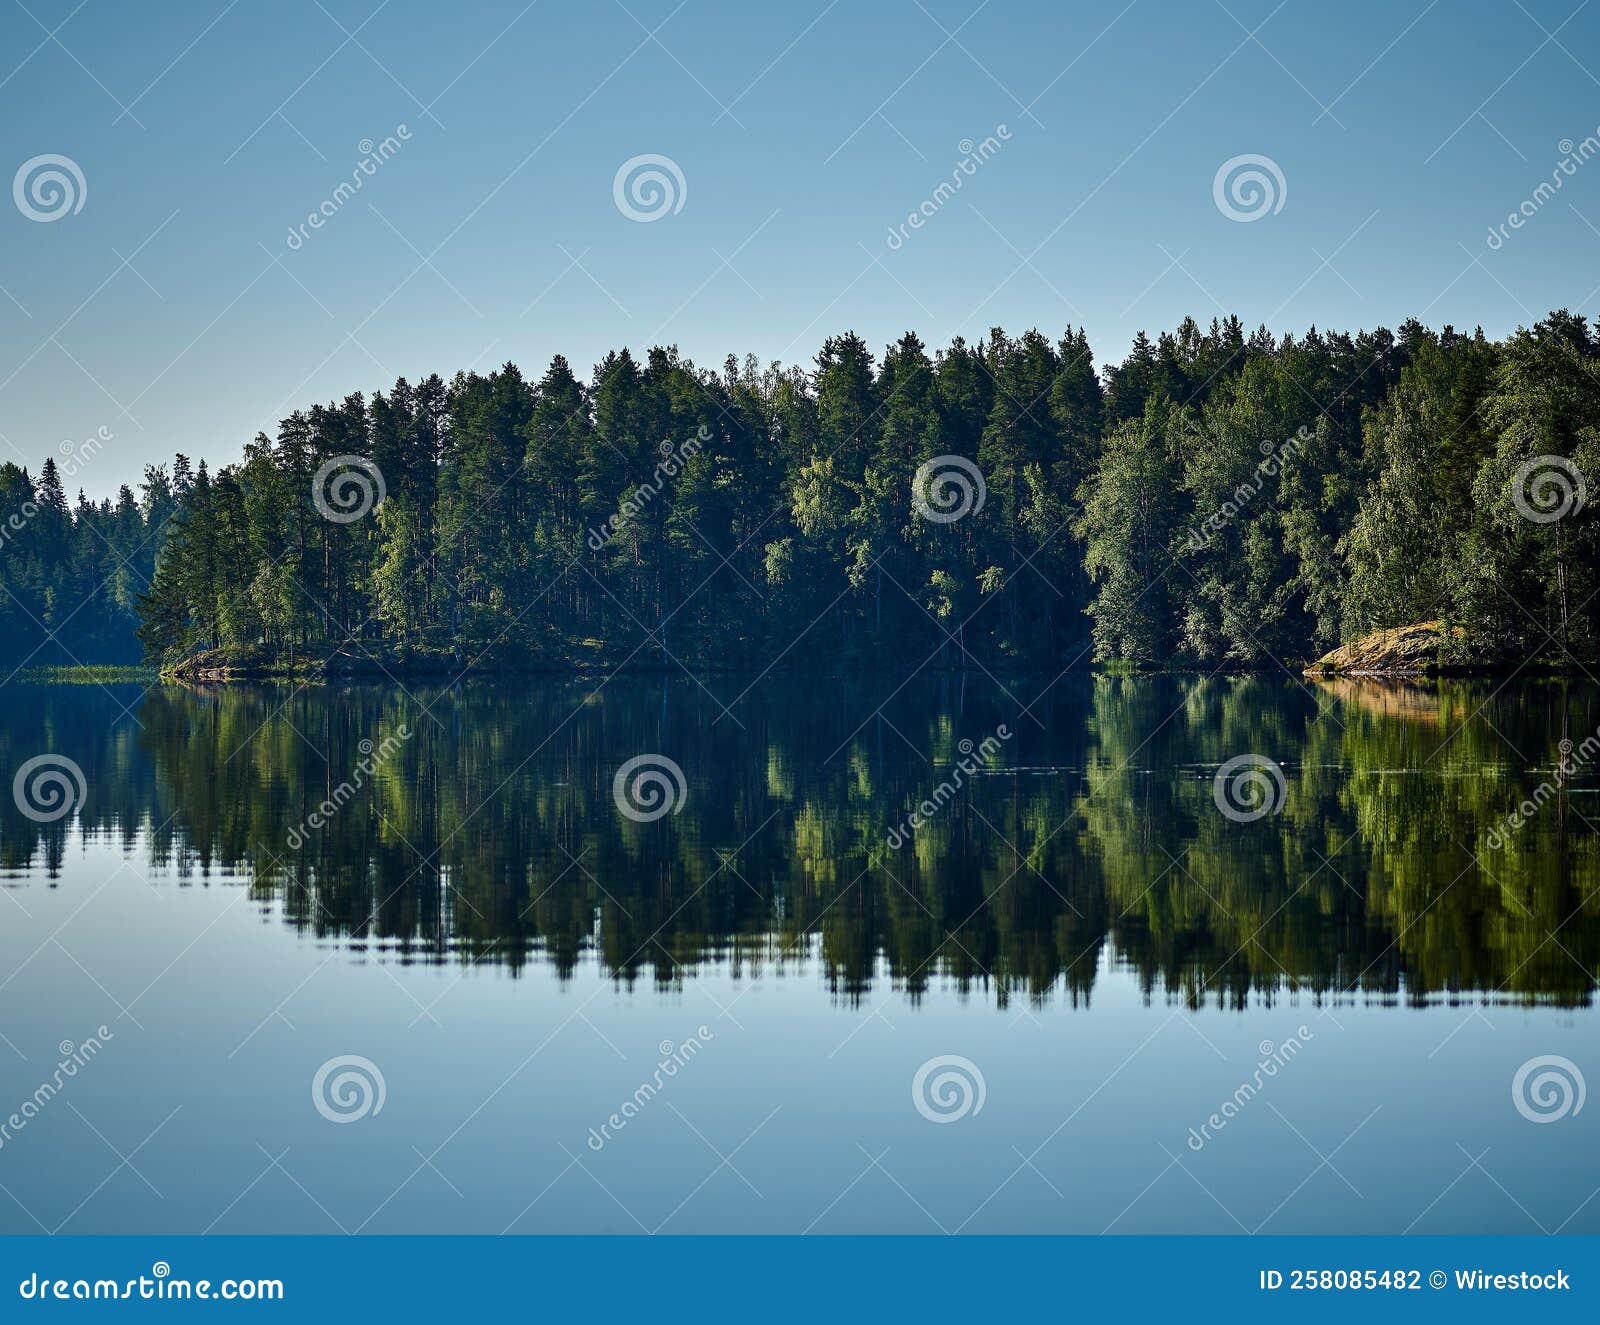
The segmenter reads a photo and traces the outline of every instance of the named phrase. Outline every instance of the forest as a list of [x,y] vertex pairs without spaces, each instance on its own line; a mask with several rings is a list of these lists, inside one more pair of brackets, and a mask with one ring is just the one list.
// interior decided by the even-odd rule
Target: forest
[[1341,643],[1379,629],[1439,620],[1446,662],[1473,667],[1576,667],[1600,657],[1600,527],[1584,485],[1600,473],[1600,323],[1559,310],[1499,341],[1408,320],[1398,331],[1247,333],[1236,317],[1137,339],[1122,362],[1097,366],[1085,332],[990,334],[933,352],[910,332],[877,355],[854,333],[827,338],[810,369],[729,357],[719,371],[698,368],[671,347],[609,353],[584,382],[559,355],[536,381],[508,362],[495,372],[430,377],[294,412],[219,468],[180,454],[110,500],[73,499],[54,456],[37,471],[0,464],[0,662],[8,667],[147,660],[167,666],[206,650],[271,666],[348,655],[437,672],[632,667],[674,672],[868,666],[1059,670],[1096,663],[1239,670],[1301,666]]

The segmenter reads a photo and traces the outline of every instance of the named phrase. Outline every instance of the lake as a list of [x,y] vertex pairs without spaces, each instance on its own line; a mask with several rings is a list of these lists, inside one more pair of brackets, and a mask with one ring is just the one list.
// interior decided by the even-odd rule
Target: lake
[[701,678],[338,686],[7,685],[0,720],[0,1065],[0,1230],[11,1233],[483,1232],[1600,1233],[1600,1108],[1582,1102],[1600,1060],[1594,999],[1600,956],[1600,784],[1593,761],[1600,686],[1551,679],[1405,685],[1229,677],[994,676]]

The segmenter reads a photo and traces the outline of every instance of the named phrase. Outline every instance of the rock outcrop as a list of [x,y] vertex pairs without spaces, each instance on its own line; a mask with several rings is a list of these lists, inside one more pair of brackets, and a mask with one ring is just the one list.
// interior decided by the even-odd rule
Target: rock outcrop
[[1440,658],[1442,646],[1450,639],[1460,637],[1460,627],[1447,629],[1441,621],[1432,621],[1372,633],[1329,652],[1305,669],[1307,676],[1391,676],[1436,674],[1449,668]]

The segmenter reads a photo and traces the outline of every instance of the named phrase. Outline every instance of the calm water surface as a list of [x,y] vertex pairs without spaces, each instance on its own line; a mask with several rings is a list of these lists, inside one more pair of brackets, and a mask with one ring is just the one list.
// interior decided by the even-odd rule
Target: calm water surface
[[[20,1110],[0,1132],[0,1232],[1239,1232],[1600,1232],[1600,1106],[1574,1107],[1600,1068],[1594,993],[1600,958],[1600,788],[1592,764],[1557,766],[1600,726],[1600,687],[1551,681],[1400,687],[1263,680],[1067,676],[1057,681],[921,680],[828,684],[768,679],[737,703],[731,679],[321,688],[5,687],[0,712],[0,770],[6,784],[36,755],[71,759],[85,789],[61,818],[0,794],[0,1110]],[[674,774],[618,801],[617,771],[641,754],[672,760]]]

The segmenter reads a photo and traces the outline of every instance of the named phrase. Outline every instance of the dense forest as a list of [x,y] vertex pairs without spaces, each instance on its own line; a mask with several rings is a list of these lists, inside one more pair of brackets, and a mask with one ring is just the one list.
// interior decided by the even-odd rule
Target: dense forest
[[827,339],[811,370],[728,359],[720,372],[698,369],[671,348],[608,354],[585,384],[559,355],[536,382],[515,367],[424,380],[294,413],[219,470],[181,455],[111,501],[70,500],[54,459],[35,476],[0,465],[0,662],[172,661],[206,650],[270,663],[355,652],[397,667],[617,666],[762,668],[772,664],[1062,668],[1095,660],[1219,668],[1297,666],[1369,630],[1440,619],[1454,662],[1570,664],[1600,658],[1600,521],[1584,502],[1584,476],[1600,476],[1600,327],[1563,310],[1498,342],[1409,321],[1396,332],[1248,334],[1236,318],[1137,339],[1124,361],[1098,370],[1085,334],[992,333],[933,353],[911,333],[875,356],[854,333]]

